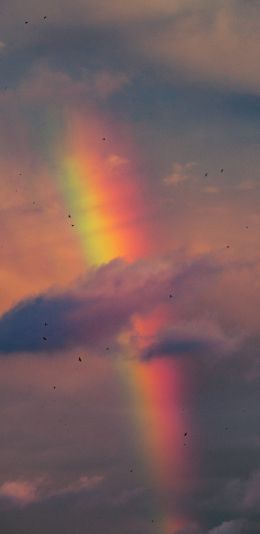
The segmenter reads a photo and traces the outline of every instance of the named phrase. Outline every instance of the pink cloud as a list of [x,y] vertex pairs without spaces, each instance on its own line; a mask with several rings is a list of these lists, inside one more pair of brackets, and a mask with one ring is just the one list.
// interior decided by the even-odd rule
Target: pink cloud
[[14,505],[23,507],[45,499],[62,496],[68,494],[92,490],[102,483],[104,477],[95,475],[90,477],[86,476],[82,476],[78,479],[62,486],[58,485],[48,477],[43,477],[35,481],[17,480],[4,482],[0,488],[0,497],[6,499]]
[[31,482],[20,480],[15,481],[7,481],[2,484],[0,488],[0,496],[8,499],[18,505],[24,506],[32,503],[38,501],[37,492],[37,484]]

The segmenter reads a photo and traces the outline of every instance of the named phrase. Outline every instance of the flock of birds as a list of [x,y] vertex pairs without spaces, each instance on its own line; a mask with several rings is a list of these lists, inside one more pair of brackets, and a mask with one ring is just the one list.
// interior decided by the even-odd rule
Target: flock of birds
[[[47,20],[47,16],[45,15],[43,18],[43,20],[47,21],[45,20]],[[29,22],[27,19],[25,22],[26,25],[30,23]]]

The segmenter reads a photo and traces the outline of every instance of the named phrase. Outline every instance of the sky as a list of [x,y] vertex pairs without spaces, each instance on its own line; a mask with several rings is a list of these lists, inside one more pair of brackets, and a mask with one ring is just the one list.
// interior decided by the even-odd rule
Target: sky
[[1,288],[0,311],[0,531],[6,534],[253,534],[260,532],[259,406],[260,402],[259,331],[260,324],[259,179],[260,157],[260,6],[257,0],[48,0],[0,0],[0,250]]

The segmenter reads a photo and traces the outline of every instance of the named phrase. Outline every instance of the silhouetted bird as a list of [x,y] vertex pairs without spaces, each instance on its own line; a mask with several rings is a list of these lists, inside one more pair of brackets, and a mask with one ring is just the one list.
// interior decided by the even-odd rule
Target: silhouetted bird
[[45,327],[49,325],[48,324],[46,321],[44,324]]
[[223,167],[220,172],[223,173],[224,171]]
[[173,295],[171,294],[169,294],[169,298],[173,298]]
[[54,391],[56,388],[56,386],[53,386]]
[[80,356],[78,359],[79,362],[82,362],[82,360]]
[[106,351],[109,351],[111,349],[108,347],[106,347]]
[[226,248],[229,249],[230,247],[230,245],[226,245]]
[[72,227],[75,227],[75,224],[71,224]]
[[47,18],[47,16],[44,16],[43,19],[46,20]]
[[72,215],[68,214],[68,218],[71,218],[71,216]]
[[28,21],[25,21],[25,24],[28,24]]
[[187,436],[187,432],[185,432],[184,434],[185,438]]
[[208,172],[206,172],[205,175],[206,178],[208,176]]
[[102,141],[106,141],[106,138],[104,137],[103,136]]
[[47,338],[44,336],[41,338],[45,341],[47,341]]

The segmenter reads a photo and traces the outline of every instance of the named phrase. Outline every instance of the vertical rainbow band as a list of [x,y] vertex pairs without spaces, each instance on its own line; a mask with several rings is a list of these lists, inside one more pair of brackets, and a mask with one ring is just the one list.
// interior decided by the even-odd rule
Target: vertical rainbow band
[[[69,116],[65,122],[64,145],[58,153],[58,181],[70,214],[88,266],[98,266],[120,257],[131,262],[144,257],[149,253],[149,237],[145,228],[145,203],[135,172],[127,159],[110,148],[109,142],[102,142],[101,128],[94,123],[89,124],[84,117],[77,113]],[[145,459],[147,471],[159,500],[164,492],[173,485],[173,476],[178,476],[178,467],[182,453],[182,441],[178,436],[183,435],[183,424],[175,407],[178,401],[180,377],[178,369],[171,361],[161,358],[145,363],[136,358],[131,344],[129,332],[122,332],[118,339],[123,353],[130,356],[116,362],[116,366],[130,393],[138,443]],[[156,310],[146,317],[134,316],[132,322],[132,329],[140,340],[156,334],[167,319],[167,310]],[[156,515],[159,522],[156,532],[163,534],[173,534],[178,531],[183,522],[178,518],[170,518],[169,511],[166,519],[162,510]],[[143,348],[141,340],[139,350]]]

